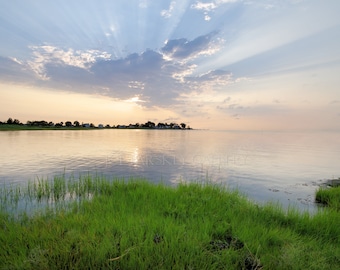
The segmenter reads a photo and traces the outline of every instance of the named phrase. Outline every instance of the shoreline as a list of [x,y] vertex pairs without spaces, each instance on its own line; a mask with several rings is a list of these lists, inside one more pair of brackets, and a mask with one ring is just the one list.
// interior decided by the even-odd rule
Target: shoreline
[[154,127],[156,128],[140,127],[128,127],[128,126],[123,128],[121,127],[63,127],[55,127],[45,126],[47,127],[42,126],[38,126],[18,125],[11,125],[4,124],[0,125],[0,131],[10,131],[31,130],[110,130],[112,129],[117,130],[115,129],[124,130],[175,130],[195,130],[192,128],[184,128],[178,129],[164,128],[160,128]]
[[332,269],[339,267],[340,239],[335,236],[340,235],[340,213],[328,208],[313,215],[301,213],[292,208],[285,212],[277,204],[258,205],[239,193],[210,183],[182,183],[175,187],[149,183],[140,179],[109,179],[98,176],[85,176],[78,179],[66,179],[62,177],[55,177],[52,181],[38,180],[30,183],[25,190],[12,189],[1,192],[1,199],[14,207],[22,196],[32,203],[44,205],[31,215],[24,214],[15,216],[7,213],[1,208],[0,221],[4,229],[0,231],[0,238],[3,248],[0,254],[0,268],[23,269],[39,268],[56,269],[66,268],[79,269],[89,268],[152,269],[183,269],[188,268],[203,269]]

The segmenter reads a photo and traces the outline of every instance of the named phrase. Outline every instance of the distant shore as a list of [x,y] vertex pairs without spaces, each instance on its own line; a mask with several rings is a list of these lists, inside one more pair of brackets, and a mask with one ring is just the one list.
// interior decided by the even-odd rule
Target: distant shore
[[133,129],[154,130],[191,130],[193,129],[189,127],[187,128],[161,128],[156,126],[154,127],[147,127],[123,125],[113,126],[108,126],[110,127],[104,126],[44,126],[34,125],[34,126],[23,124],[1,124],[0,127],[0,131],[9,131],[30,130],[90,130],[111,129]]

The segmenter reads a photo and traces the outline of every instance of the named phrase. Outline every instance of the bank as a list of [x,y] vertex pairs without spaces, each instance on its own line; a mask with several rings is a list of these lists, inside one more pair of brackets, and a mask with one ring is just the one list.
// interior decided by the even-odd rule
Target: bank
[[[66,179],[62,177],[55,177],[52,181],[38,180],[25,187],[4,186],[1,190],[0,241],[0,269],[336,269],[340,267],[340,216],[338,210],[324,209],[314,214],[302,213],[294,209],[284,210],[278,205],[269,204],[259,205],[249,200],[239,193],[211,183],[182,183],[175,187],[152,184],[142,179],[107,179],[102,176],[87,176],[76,179]],[[29,212],[23,207],[22,200],[26,200],[26,206],[40,209]]]

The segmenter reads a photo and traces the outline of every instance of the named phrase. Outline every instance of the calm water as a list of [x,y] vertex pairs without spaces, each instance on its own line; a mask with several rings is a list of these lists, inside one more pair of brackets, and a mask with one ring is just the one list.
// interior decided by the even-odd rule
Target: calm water
[[129,177],[141,176],[153,182],[164,182],[172,185],[182,181],[208,180],[219,183],[225,183],[232,188],[237,188],[254,200],[261,202],[278,201],[285,206],[293,204],[302,209],[314,210],[314,192],[322,180],[340,176],[340,133],[290,133],[268,132],[235,132],[190,130],[186,131],[152,130],[100,130],[66,131],[18,131],[0,132],[0,183],[22,183],[39,178],[48,178],[65,173],[74,175],[96,173],[108,176]]

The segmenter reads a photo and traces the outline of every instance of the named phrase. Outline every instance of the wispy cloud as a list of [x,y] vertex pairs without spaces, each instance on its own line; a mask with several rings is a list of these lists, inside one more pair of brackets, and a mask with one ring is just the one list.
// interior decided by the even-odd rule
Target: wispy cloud
[[139,7],[142,8],[147,8],[148,6],[148,0],[139,0]]
[[206,3],[200,2],[196,2],[196,3],[191,5],[191,8],[194,9],[199,10],[210,11],[215,9],[219,6],[213,2]]
[[162,10],[161,12],[161,16],[165,18],[170,18],[172,15],[172,13],[176,4],[175,0],[174,2],[173,0],[170,4],[169,8],[166,10]]
[[220,6],[224,4],[233,3],[243,1],[241,0],[217,0],[209,2],[204,2],[198,1],[195,3],[191,5],[192,10],[193,9],[207,11],[211,11],[216,9]]
[[207,73],[206,73],[195,76],[190,76],[186,77],[186,83],[190,83],[190,87],[193,89],[213,89],[218,90],[220,86],[221,87],[225,86],[231,83],[233,78],[232,73],[228,71],[220,70],[214,70]]

